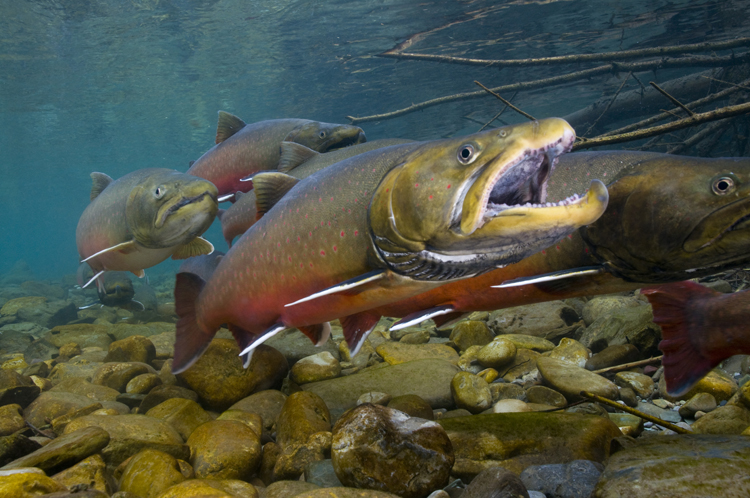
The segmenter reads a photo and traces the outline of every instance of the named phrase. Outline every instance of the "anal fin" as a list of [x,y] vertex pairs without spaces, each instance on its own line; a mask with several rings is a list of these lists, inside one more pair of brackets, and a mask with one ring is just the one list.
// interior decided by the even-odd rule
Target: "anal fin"
[[346,341],[352,357],[356,355],[360,349],[366,338],[379,322],[381,315],[372,311],[366,311],[340,318],[344,333],[344,337]]
[[197,237],[187,244],[181,246],[172,254],[171,258],[174,260],[186,259],[191,257],[211,254],[214,250],[214,246],[207,240],[201,237]]
[[239,356],[243,358],[243,365],[246,369],[250,364],[254,350],[263,343],[280,332],[288,328],[285,324],[277,323],[267,329],[259,335],[252,334],[236,326],[229,325],[229,328],[238,344],[241,350]]

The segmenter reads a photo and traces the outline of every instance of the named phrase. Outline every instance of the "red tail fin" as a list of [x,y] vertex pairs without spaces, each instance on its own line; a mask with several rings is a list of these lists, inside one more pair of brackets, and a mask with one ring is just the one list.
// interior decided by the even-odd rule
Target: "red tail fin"
[[667,389],[670,394],[676,396],[684,394],[699,380],[718,364],[703,355],[693,342],[692,337],[700,332],[700,325],[695,321],[701,317],[693,308],[692,304],[696,301],[714,297],[720,293],[690,281],[686,281],[651,287],[643,291],[653,308],[654,322],[661,326],[663,338],[658,347],[664,354],[662,361]]
[[195,274],[183,272],[176,275],[175,294],[175,309],[179,318],[176,327],[176,337],[174,357],[172,368],[173,373],[177,374],[189,368],[207,348],[215,334],[215,330],[209,332],[205,331],[198,325],[196,315],[196,302],[205,282]]

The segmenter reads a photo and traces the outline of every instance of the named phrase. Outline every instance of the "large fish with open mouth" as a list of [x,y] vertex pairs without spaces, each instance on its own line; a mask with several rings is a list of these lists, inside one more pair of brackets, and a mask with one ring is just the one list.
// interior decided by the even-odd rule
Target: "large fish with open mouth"
[[352,125],[327,123],[303,119],[276,119],[247,124],[238,117],[220,110],[216,138],[216,144],[192,164],[187,173],[209,180],[218,188],[220,200],[230,200],[235,192],[240,191],[245,192],[252,188],[252,183],[240,180],[259,171],[276,170],[280,157],[280,146],[282,141],[295,142],[319,152],[325,152],[329,150],[365,142],[366,138],[362,129]]
[[213,252],[213,244],[200,237],[211,224],[218,210],[216,186],[206,180],[173,170],[158,168],[152,168],[135,171],[115,180],[105,174],[96,172],[91,174],[93,181],[90,203],[81,215],[76,232],[76,242],[82,262],[88,263],[95,275],[84,287],[96,279],[101,290],[102,281],[99,277],[106,271],[129,271],[140,277],[144,276],[144,269],[155,265],[170,257],[180,259]]
[[297,327],[319,345],[328,338],[327,321],[340,316],[349,348],[355,353],[381,316],[366,311],[453,280],[479,274],[497,266],[515,262],[599,217],[606,207],[608,193],[602,183],[594,180],[586,197],[567,199],[557,204],[541,204],[548,176],[560,155],[571,147],[575,133],[565,121],[554,118],[496,129],[461,138],[396,145],[364,153],[335,164],[302,180],[280,173],[265,173],[253,177],[260,212],[266,213],[226,254],[207,283],[192,273],[177,273],[175,292],[178,320],[173,370],[179,372],[189,367],[203,352],[222,323],[229,325],[248,365],[253,348],[283,329]]
[[419,295],[375,309],[383,316],[404,317],[393,329],[403,328],[431,318],[440,326],[472,311],[493,310],[552,300],[633,290],[651,283],[667,283],[711,274],[750,263],[750,158],[709,159],[643,152],[602,151],[564,154],[549,182],[548,197],[561,198],[572,188],[579,188],[590,177],[609,178],[609,204],[604,214],[597,220],[542,251],[514,264],[468,279],[447,284]]
[[[299,179],[305,178],[318,171],[338,162],[362,153],[392,145],[407,143],[414,141],[402,139],[382,139],[351,146],[324,153],[320,153],[295,142],[281,142],[281,158],[277,169]],[[254,192],[251,190],[246,193],[235,193],[235,202],[226,210],[220,209],[218,215],[221,222],[222,231],[227,244],[231,247],[234,238],[242,234],[257,221],[260,216],[256,209],[256,198]],[[247,178],[242,181],[251,181],[251,178]]]

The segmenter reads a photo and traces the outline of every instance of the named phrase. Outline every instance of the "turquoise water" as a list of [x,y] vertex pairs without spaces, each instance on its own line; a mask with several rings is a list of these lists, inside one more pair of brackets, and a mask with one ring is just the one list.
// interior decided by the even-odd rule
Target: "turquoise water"
[[[74,238],[77,219],[89,201],[90,171],[101,171],[115,178],[140,167],[164,167],[182,170],[214,144],[217,110],[232,112],[248,122],[274,118],[296,117],[347,123],[346,115],[361,116],[396,110],[424,100],[477,89],[474,79],[491,86],[552,76],[587,67],[578,65],[501,69],[381,58],[376,55],[410,38],[415,41],[408,51],[478,58],[540,57],[731,39],[750,34],[748,1],[422,1],[206,1],[116,0],[4,1],[0,3],[0,210],[3,219],[0,243],[0,275],[23,258],[40,279],[75,273],[78,258]],[[489,97],[432,107],[394,119],[361,123],[369,139],[392,137],[430,139],[474,132],[500,109],[498,102]],[[513,102],[536,117],[565,116],[616,90],[622,81],[615,76],[520,93]],[[662,81],[696,69],[645,72],[643,81]],[[206,235],[221,249],[225,249],[217,221]],[[170,272],[176,265],[165,262],[148,272]],[[509,113],[504,116],[509,124],[525,119]]]

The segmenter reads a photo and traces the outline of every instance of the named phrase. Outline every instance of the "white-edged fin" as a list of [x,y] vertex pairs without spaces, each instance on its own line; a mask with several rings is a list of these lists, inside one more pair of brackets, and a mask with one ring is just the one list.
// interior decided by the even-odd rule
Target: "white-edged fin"
[[317,347],[323,346],[327,342],[331,335],[331,327],[329,322],[322,323],[323,330],[318,341],[315,345]]
[[242,356],[250,352],[255,348],[278,333],[288,328],[286,325],[280,324],[276,324],[271,327],[265,331],[254,341],[243,350],[238,356]]
[[375,281],[384,277],[385,275],[385,270],[376,270],[345,281],[316,293],[310,295],[297,301],[285,305],[285,307],[293,306],[305,302],[324,296],[341,292]]
[[419,324],[434,317],[452,313],[456,310],[452,305],[445,305],[427,309],[416,313],[412,313],[389,328],[390,330],[395,331]]
[[78,310],[83,310],[91,308],[95,306],[103,307],[103,304],[96,302],[80,307],[78,307]]
[[146,309],[144,304],[139,301],[135,300],[131,300],[131,303],[135,303],[139,305],[141,307],[141,311],[145,311]]
[[99,277],[105,273],[105,270],[102,270],[96,274],[88,281],[81,287],[83,289],[90,285],[90,284],[98,279],[98,277]]
[[[243,359],[243,368],[247,369],[249,366],[251,362],[252,357],[255,350],[256,349],[250,349],[246,354],[244,358]],[[238,356],[243,357],[242,353]]]
[[491,286],[493,288],[506,288],[527,285],[564,279],[589,275],[593,275],[603,273],[606,271],[602,266],[590,266],[558,271],[530,277],[523,277],[506,281],[499,285]]
[[133,240],[125,242],[110,247],[97,252],[80,261],[81,263],[86,262],[102,254],[113,251],[122,251],[127,254],[137,249],[136,242]]
[[235,193],[230,193],[232,194],[227,194],[218,197],[217,202],[222,203],[220,202],[231,201],[235,198]]

